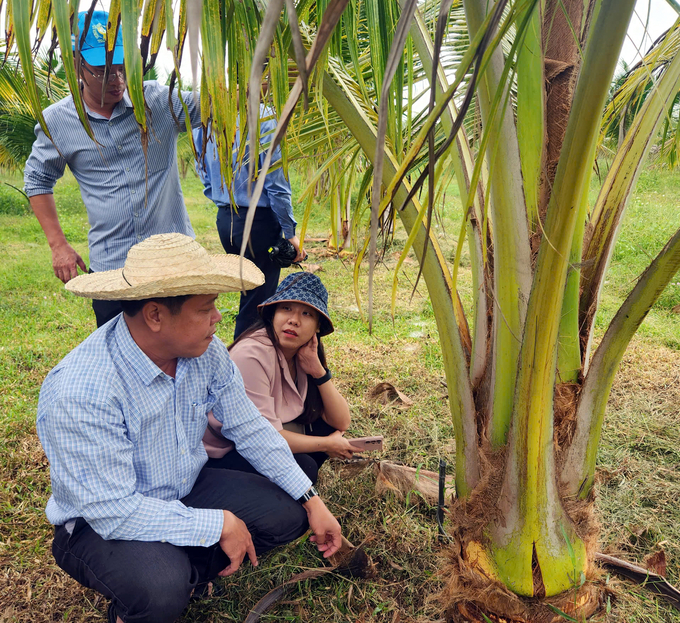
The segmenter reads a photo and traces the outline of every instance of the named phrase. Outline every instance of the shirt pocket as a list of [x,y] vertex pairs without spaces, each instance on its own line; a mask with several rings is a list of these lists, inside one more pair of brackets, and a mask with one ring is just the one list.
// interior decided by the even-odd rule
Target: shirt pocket
[[147,165],[149,174],[154,173],[171,170],[172,167],[177,168],[176,159],[176,147],[177,137],[173,132],[168,132],[166,127],[157,127],[163,124],[159,123],[149,129],[147,152]]
[[190,402],[186,423],[186,429],[190,444],[198,444],[202,439],[208,424],[208,412],[212,410],[214,402],[205,402],[204,399]]

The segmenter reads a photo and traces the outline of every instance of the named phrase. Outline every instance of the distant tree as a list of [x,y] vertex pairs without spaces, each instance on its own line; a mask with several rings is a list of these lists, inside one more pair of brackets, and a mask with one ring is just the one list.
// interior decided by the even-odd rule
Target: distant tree
[[[29,155],[35,138],[34,129],[38,119],[32,106],[27,83],[16,55],[11,54],[6,57],[6,61],[0,68],[0,167],[9,170],[22,170],[25,162]],[[69,91],[61,70],[51,72],[49,83],[47,78],[48,60],[43,56],[36,57],[35,75],[36,85],[41,104],[43,108],[68,95]],[[0,55],[4,52],[0,48]]]

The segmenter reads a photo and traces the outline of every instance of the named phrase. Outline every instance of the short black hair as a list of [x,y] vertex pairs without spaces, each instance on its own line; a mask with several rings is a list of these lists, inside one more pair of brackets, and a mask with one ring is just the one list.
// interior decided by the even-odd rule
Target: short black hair
[[148,302],[153,302],[164,305],[169,310],[171,315],[180,315],[183,304],[194,295],[181,295],[183,296],[165,297],[157,297],[139,300],[121,300],[120,302],[123,312],[130,317],[134,317]]

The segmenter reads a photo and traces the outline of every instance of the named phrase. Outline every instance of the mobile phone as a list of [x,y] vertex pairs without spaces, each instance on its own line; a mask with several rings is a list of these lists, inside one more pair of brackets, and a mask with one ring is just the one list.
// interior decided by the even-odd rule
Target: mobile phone
[[355,446],[359,451],[382,451],[383,447],[383,435],[378,435],[376,436],[370,436],[358,438],[348,439],[351,445]]

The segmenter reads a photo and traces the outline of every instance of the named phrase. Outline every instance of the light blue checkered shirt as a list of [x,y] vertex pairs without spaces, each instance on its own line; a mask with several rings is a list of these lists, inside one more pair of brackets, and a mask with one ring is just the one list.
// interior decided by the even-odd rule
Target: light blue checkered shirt
[[297,500],[312,484],[297,465],[285,440],[258,411],[246,395],[240,373],[232,362],[223,343],[215,337],[202,357],[178,360],[175,379],[165,374],[135,345],[122,314],[90,335],[51,371],[42,385],[38,406],[37,431],[50,464],[52,491],[45,513],[52,524],[59,525],[80,516],[105,539],[169,542],[179,546],[212,545],[219,540],[223,523],[222,510],[190,508],[178,501],[190,492],[207,458],[202,442],[210,409],[223,426],[223,434],[234,441],[239,452],[257,469]]
[[[38,124],[35,129],[36,138],[24,172],[25,192],[30,196],[53,193],[53,187],[68,165],[78,182],[90,225],[88,237],[90,269],[99,271],[121,268],[131,246],[153,234],[179,232],[193,237],[194,233],[185,207],[177,167],[177,140],[179,132],[185,128],[185,116],[176,91],[173,92],[172,106],[180,122],[179,128],[172,117],[168,101],[168,87],[151,80],[144,83],[144,93],[149,110],[147,117],[151,125],[148,144],[148,201],[145,206],[146,184],[145,161],[138,127],[127,91],[109,119],[91,111],[87,112],[99,146],[89,138],[80,122],[71,95],[45,109],[44,116],[54,144],[46,136]],[[182,93],[194,126],[200,125],[200,109],[191,93]]]
[[[291,186],[284,174],[283,169],[281,167],[269,171],[265,179],[262,193],[256,206],[270,208],[275,214],[285,238],[289,239],[295,236],[296,223],[293,213],[291,198]],[[228,188],[222,182],[220,163],[215,142],[212,136],[206,145],[206,153],[202,161],[196,165],[196,170],[204,186],[204,195],[219,206],[227,206],[231,204]],[[237,206],[248,207],[250,202],[250,196],[248,192],[248,176],[249,146],[246,145],[243,159],[239,167],[238,154],[240,142],[240,131],[237,127],[232,154],[234,175],[232,187]],[[260,114],[263,119],[260,124],[260,145],[262,150],[259,156],[258,171],[261,170],[276,124],[273,109],[261,105]],[[203,129],[199,127],[193,130],[193,138],[198,154],[202,151]],[[281,150],[278,146],[273,154],[272,165],[281,160]]]

